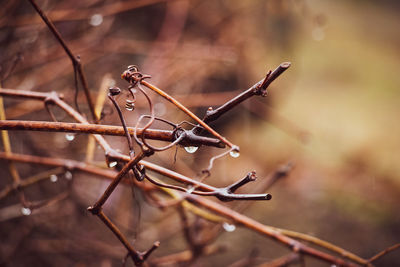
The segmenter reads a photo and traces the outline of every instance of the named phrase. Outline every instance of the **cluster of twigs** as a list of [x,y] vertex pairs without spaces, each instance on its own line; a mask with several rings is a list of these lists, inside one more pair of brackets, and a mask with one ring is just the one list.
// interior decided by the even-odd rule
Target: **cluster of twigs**
[[[25,98],[42,102],[53,121],[7,121],[3,112],[0,123],[5,151],[0,153],[0,159],[7,160],[14,182],[0,191],[0,200],[13,193],[17,193],[25,212],[59,201],[68,196],[68,191],[53,198],[34,203],[27,200],[23,193],[30,186],[50,177],[55,173],[64,173],[70,181],[73,172],[84,172],[94,174],[98,177],[111,179],[111,183],[97,201],[87,209],[102,221],[120,241],[127,251],[127,256],[138,266],[143,265],[150,255],[161,244],[158,240],[145,252],[139,252],[122,232],[103,211],[103,207],[118,185],[122,183],[139,188],[149,202],[163,209],[167,207],[176,207],[181,219],[183,232],[190,251],[152,259],[147,262],[153,265],[169,263],[193,262],[201,256],[222,251],[211,244],[221,232],[221,222],[229,221],[235,225],[244,227],[261,235],[268,237],[289,248],[292,252],[285,257],[273,261],[274,266],[282,266],[303,261],[305,255],[339,266],[370,266],[376,259],[400,246],[398,244],[369,259],[365,259],[330,243],[308,235],[264,225],[219,203],[218,201],[251,200],[270,200],[272,195],[263,193],[279,179],[288,175],[291,169],[291,163],[276,170],[268,179],[262,181],[258,192],[238,194],[236,190],[257,178],[254,171],[249,172],[245,177],[230,185],[220,188],[205,183],[205,179],[210,175],[215,160],[229,154],[233,157],[239,156],[239,147],[210,127],[210,123],[216,120],[250,97],[255,96],[266,96],[268,86],[285,71],[289,68],[290,63],[282,63],[273,71],[269,71],[263,79],[216,109],[210,107],[202,120],[174,98],[148,81],[151,77],[140,72],[137,66],[129,66],[121,75],[129,84],[126,89],[129,95],[126,104],[127,109],[134,110],[137,92],[142,93],[147,101],[150,113],[140,116],[134,127],[129,127],[116,99],[121,93],[121,88],[113,87],[108,88],[108,97],[118,114],[122,126],[100,125],[99,113],[95,110],[79,56],[75,56],[45,13],[41,10],[34,0],[29,0],[72,61],[75,77],[75,109],[64,101],[64,97],[54,92],[48,93],[0,88],[0,97]],[[8,130],[42,131],[51,132],[86,133],[93,134],[94,139],[102,147],[109,169],[100,168],[88,162],[80,162],[68,159],[43,157],[12,153],[7,134]],[[200,179],[191,178],[145,160],[157,153],[178,145],[194,149],[200,146],[209,146],[225,149],[222,153],[211,158]],[[145,90],[150,89],[170,102],[187,115],[195,123],[174,123],[155,116],[153,102]],[[54,167],[55,169],[21,180],[13,162],[20,162]],[[187,216],[188,211],[208,220],[219,222],[215,229],[201,229],[201,235],[196,236]],[[105,140],[104,135],[125,136],[130,155],[123,154],[115,149]],[[76,100],[79,88],[78,79],[82,85],[92,118],[94,123],[90,123],[80,111]],[[55,105],[77,122],[75,123],[59,122],[53,112]],[[154,178],[151,173],[156,173],[179,182],[181,185],[167,183]],[[173,130],[161,130],[150,128],[156,120],[166,124]],[[157,147],[149,143],[149,139],[169,142],[165,147]],[[186,129],[181,125],[188,124],[192,129]],[[208,196],[216,197],[217,201],[209,200]],[[139,127],[143,121],[147,122],[143,127]],[[4,111],[2,102],[0,109]],[[315,248],[306,243],[314,244]]]

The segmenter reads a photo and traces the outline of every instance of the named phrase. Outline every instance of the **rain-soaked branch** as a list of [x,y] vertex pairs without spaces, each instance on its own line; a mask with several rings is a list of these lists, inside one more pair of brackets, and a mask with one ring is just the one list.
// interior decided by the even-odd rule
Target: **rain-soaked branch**
[[193,195],[189,195],[185,198],[191,202],[204,207],[218,214],[230,219],[234,222],[247,228],[258,233],[273,239],[285,245],[295,252],[310,256],[321,260],[327,262],[335,264],[341,266],[345,266],[354,267],[359,265],[346,261],[342,259],[329,254],[310,247],[306,245],[284,235],[252,219],[234,211],[220,204],[198,196]]
[[137,251],[132,247],[127,240],[121,232],[106,216],[103,212],[102,208],[105,203],[111,195],[117,186],[126,175],[145,157],[151,156],[155,152],[145,147],[142,147],[141,151],[135,155],[135,157],[131,158],[118,173],[101,196],[95,203],[93,206],[88,207],[88,211],[89,211],[94,215],[98,216],[104,223],[117,237],[121,242],[128,250],[130,255],[136,266],[140,266],[155,249],[160,246],[158,241],[156,241],[151,248],[147,251],[143,253]]
[[[184,198],[198,206],[203,207],[219,215],[227,218],[237,224],[274,239],[286,245],[296,252],[303,254],[342,266],[358,266],[331,255],[309,247],[287,236],[311,242],[324,248],[331,250],[332,248],[328,242],[315,238],[314,239],[304,238],[305,234],[301,235],[288,235],[292,231],[272,227],[262,224],[252,219],[218,203],[204,198],[200,196],[196,196],[192,193],[179,197]],[[117,176],[115,171],[92,166],[83,162],[71,160],[24,155],[14,153],[10,155],[0,151],[0,159],[10,160],[18,162],[37,164],[56,167],[63,167],[71,171],[77,170],[93,174],[98,177],[102,177],[110,179],[113,179]],[[212,191],[215,187],[200,183],[187,177],[157,165],[143,161],[139,162],[151,170],[171,178],[175,176],[178,181],[186,181],[187,184],[191,183],[206,190]],[[368,261],[357,256],[355,258],[348,256],[352,253],[340,248],[340,250],[332,250],[338,253],[343,257],[349,258],[361,265],[367,265],[372,261],[399,247],[398,244],[390,248],[386,249]],[[121,160],[129,161],[129,156],[124,156]],[[146,187],[146,185],[138,182],[137,185],[141,187]],[[153,187],[156,189],[161,187]]]
[[133,247],[122,233],[101,210],[96,215],[104,222],[104,223],[114,234],[121,242],[125,247],[128,250],[129,254],[134,262],[136,266],[141,266],[143,263],[154,250],[159,247],[160,244],[157,240],[150,249],[145,252],[139,252]]
[[[147,168],[154,171],[158,172],[166,176],[188,184],[191,185],[197,186],[203,190],[212,191],[214,190],[214,188],[208,185],[199,182],[179,174],[170,170],[164,168],[158,165],[143,161],[140,163],[142,164]],[[114,156],[122,160],[128,161],[129,157],[128,156],[120,155],[116,155]],[[76,118],[78,116],[69,110],[69,114],[75,115]],[[60,106],[66,108],[65,104]],[[57,104],[60,101],[56,101]],[[102,138],[101,136],[98,137]]]
[[123,127],[124,135],[126,136],[128,144],[130,154],[131,158],[134,154],[132,139],[127,128],[125,119],[120,108],[119,108],[118,104],[115,99],[115,96],[119,95],[121,91],[118,87],[113,87],[109,88],[108,98],[109,98],[117,111],[119,117]]
[[[11,120],[1,121],[0,119],[0,129],[5,130],[25,130],[36,131],[59,132],[82,133],[105,135],[122,136],[126,136],[123,127],[119,126],[94,124],[74,123],[56,122],[34,121],[25,121]],[[180,128],[179,132],[169,130],[147,129],[144,133],[144,137],[148,139],[170,142],[174,142],[179,138],[183,139],[178,144],[185,146],[211,146],[221,148],[223,145],[220,140],[212,138],[194,135],[188,130]],[[134,127],[126,127],[129,133],[132,137],[134,132]],[[137,128],[137,134],[142,135],[143,133],[142,128]]]
[[387,254],[395,250],[400,248],[400,243],[398,243],[392,246],[387,248],[374,256],[369,259],[368,260],[369,263],[371,263],[377,260]]
[[221,188],[217,188],[209,185],[207,185],[207,191],[194,190],[195,187],[200,187],[201,183],[189,178],[186,179],[193,183],[193,187],[185,188],[180,186],[162,183],[146,175],[146,179],[152,183],[157,186],[185,192],[189,194],[193,194],[205,196],[213,196],[217,198],[222,201],[243,200],[271,200],[271,194],[235,194],[234,191],[245,184],[250,181],[254,181],[256,179],[251,177],[255,174],[248,174],[245,178],[233,184],[226,187]]
[[[99,119],[96,115],[93,103],[90,95],[90,91],[88,87],[87,81],[83,72],[80,57],[74,55],[64,40],[54,25],[51,21],[43,11],[37,4],[35,0],[29,0],[29,1],[40,16],[61,45],[72,62],[74,70],[78,75],[83,87],[90,111],[95,122],[98,123]],[[75,89],[78,90],[78,88]]]
[[6,197],[12,193],[17,192],[21,189],[32,185],[41,182],[41,181],[50,179],[51,175],[57,175],[62,173],[66,173],[63,167],[58,167],[54,169],[53,169],[37,174],[31,176],[27,178],[23,179],[18,183],[14,183],[7,186],[3,189],[0,192],[0,200]]
[[182,104],[177,100],[159,88],[144,80],[143,77],[148,77],[143,75],[139,72],[138,72],[136,67],[132,68],[131,69],[129,65],[128,69],[122,75],[122,77],[132,84],[140,83],[141,84],[152,90],[173,104],[180,109],[195,121],[200,124],[203,128],[220,140],[225,144],[232,149],[239,151],[239,147],[235,145],[228,140],[210,127]]
[[301,261],[301,256],[297,253],[293,252],[291,253],[286,255],[271,261],[258,265],[256,266],[259,267],[280,267],[289,266],[293,264],[295,264]]
[[[235,97],[231,99],[216,109],[209,108],[206,113],[205,117],[203,119],[203,123],[209,123],[216,120],[224,114],[232,109],[244,101],[251,97],[256,95],[263,96],[267,96],[267,89],[269,85],[285,71],[290,67],[291,63],[289,62],[284,62],[279,65],[273,72],[269,71],[264,79],[261,80],[248,89],[244,91]],[[202,132],[203,128],[198,126],[193,129],[194,133],[198,134]]]

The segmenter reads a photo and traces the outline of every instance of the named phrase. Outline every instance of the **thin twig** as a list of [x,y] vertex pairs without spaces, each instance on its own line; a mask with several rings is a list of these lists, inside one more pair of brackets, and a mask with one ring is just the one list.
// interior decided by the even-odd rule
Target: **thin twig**
[[[185,198],[190,201],[196,204],[206,208],[239,224],[254,231],[273,238],[285,244],[293,249],[298,250],[300,244],[300,252],[304,253],[313,257],[317,258],[340,265],[349,266],[356,266],[333,256],[307,247],[304,251],[304,245],[296,241],[293,243],[293,239],[284,236],[291,231],[263,225],[245,216],[219,204],[201,197],[197,197],[192,194],[188,195],[186,193]],[[64,167],[70,170],[78,170],[88,172],[103,177],[114,179],[115,175],[115,171],[102,169],[88,165],[86,163],[70,160],[32,156],[16,154],[8,155],[4,152],[0,152],[0,159],[9,159],[15,161],[59,167]],[[183,180],[189,183],[191,179],[160,166],[156,167],[152,164],[144,161],[139,162],[144,165],[149,169],[156,171],[171,178],[175,176],[179,180]],[[305,238],[306,235],[297,235],[293,235],[293,237],[310,241],[320,246],[331,250],[332,246],[326,246],[327,242],[315,239]],[[341,252],[337,252],[344,257],[349,257],[351,253],[341,248]],[[367,260],[362,259],[358,260],[357,258],[350,258],[359,264],[366,265]],[[204,184],[198,186],[213,191],[214,187]],[[122,159],[128,161],[130,157],[126,156]],[[196,180],[192,180],[192,184],[198,184]],[[215,218],[210,221],[220,221],[220,219]],[[138,183],[138,185],[143,186],[143,183]],[[209,218],[206,214],[204,218]],[[202,216],[201,211],[198,215]],[[182,199],[183,195],[178,198]]]
[[0,191],[0,200],[6,197],[13,192],[17,192],[18,190],[29,186],[40,182],[41,181],[49,179],[50,175],[55,174],[55,175],[60,174],[65,172],[64,168],[62,167],[57,167],[57,168],[36,174],[25,179],[22,179],[19,184],[14,183],[5,187],[4,189]]
[[96,202],[93,206],[89,207],[88,209],[92,214],[96,214],[101,211],[101,209],[104,204],[110,196],[125,175],[142,159],[146,156],[145,152],[141,151],[132,159],[126,164],[124,166],[120,172],[119,172],[100,198]]
[[121,90],[120,89],[116,87],[111,87],[113,88],[109,88],[108,98],[110,99],[114,106],[117,111],[119,117],[127,140],[130,153],[130,156],[133,157],[134,153],[132,139],[127,128],[125,120],[121,110],[116,101],[114,97],[115,96],[119,94]]
[[[36,131],[59,132],[86,133],[104,135],[124,136],[125,134],[123,127],[117,126],[81,123],[48,122],[42,121],[34,121],[0,120],[0,129],[5,130],[27,130]],[[217,139],[190,134],[190,131],[181,129],[179,134],[175,131],[151,129],[147,129],[144,133],[145,138],[162,141],[178,143],[184,146],[202,146],[200,145],[211,146],[221,148],[222,143]],[[130,135],[133,136],[135,127],[128,127],[127,129]],[[136,129],[138,135],[143,134],[143,130],[140,128]]]
[[155,248],[159,246],[159,243],[156,242],[151,249],[147,252],[143,254],[135,250],[134,248],[124,236],[121,232],[110,220],[103,212],[104,211],[99,211],[97,215],[104,223],[114,234],[121,242],[129,252],[130,255],[136,266],[141,266],[144,260],[144,255],[149,255]]
[[349,266],[354,267],[359,265],[352,263],[318,250],[312,248],[305,245],[274,230],[252,219],[234,211],[226,207],[214,202],[207,199],[203,198],[193,195],[187,195],[187,200],[202,206],[223,216],[228,218],[236,223],[273,239],[285,245],[294,251],[307,255],[311,256],[318,259],[341,266]]
[[44,12],[41,9],[37,4],[35,0],[29,0],[29,1],[48,27],[65,51],[71,60],[74,68],[78,74],[81,81],[92,116],[95,122],[98,123],[99,119],[97,117],[95,113],[94,106],[91,99],[90,93],[86,79],[84,74],[82,68],[81,62],[79,56],[74,56],[74,55],[54,25]]
[[298,253],[291,253],[287,255],[286,255],[274,260],[258,265],[257,267],[283,267],[288,266],[292,264],[298,263],[300,261],[300,257]]
[[176,106],[198,123],[205,129],[209,132],[228,146],[233,149],[239,150],[239,147],[235,145],[214,130],[204,122],[188,109],[178,101],[174,98],[159,88],[149,83],[142,78],[143,75],[134,75],[138,72],[132,72],[132,70],[128,69],[122,75],[128,82],[133,83],[139,83],[143,85],[152,90]]
[[[257,95],[266,96],[267,89],[270,84],[286,70],[290,67],[291,63],[287,62],[283,62],[272,72],[268,72],[265,78],[261,80],[248,89],[228,101],[216,109],[212,109],[207,110],[205,117],[203,119],[204,123],[209,123],[216,120],[224,114],[232,109],[247,99],[253,96]],[[192,130],[197,134],[201,133],[203,129],[198,126]]]
[[208,112],[204,118],[204,122],[207,123],[214,121],[237,105],[249,98],[255,95],[259,95],[264,96],[266,95],[266,91],[269,85],[278,77],[285,71],[290,67],[291,63],[285,62],[279,65],[273,72],[269,72],[264,79],[260,81],[242,93],[235,97],[216,109]]
[[[111,78],[111,74],[108,73],[103,76],[101,84],[98,90],[98,92],[95,107],[95,112],[97,117],[101,119],[101,115],[106,97],[107,95],[107,90],[113,81]],[[86,152],[86,156],[85,160],[88,162],[92,161],[93,159],[95,148],[95,141],[93,137],[94,136],[90,136],[88,140],[88,142]]]

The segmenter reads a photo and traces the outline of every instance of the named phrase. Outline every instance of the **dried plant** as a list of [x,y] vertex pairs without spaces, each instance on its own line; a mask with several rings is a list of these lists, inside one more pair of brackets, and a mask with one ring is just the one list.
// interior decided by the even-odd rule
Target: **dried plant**
[[[311,257],[336,266],[370,266],[380,257],[399,247],[399,244],[386,249],[370,259],[366,259],[328,242],[309,235],[265,225],[241,213],[244,207],[256,200],[266,201],[271,199],[271,194],[265,192],[280,179],[289,175],[292,168],[291,162],[282,166],[258,184],[257,192],[236,193],[239,189],[256,180],[256,171],[248,171],[244,178],[236,177],[237,181],[221,187],[211,185],[207,180],[214,175],[213,167],[229,155],[236,159],[240,154],[239,145],[234,143],[210,125],[222,117],[229,118],[232,109],[251,97],[267,97],[269,85],[290,67],[290,62],[281,63],[274,71],[268,71],[265,77],[246,90],[241,92],[216,108],[209,107],[202,119],[174,97],[152,83],[152,77],[141,72],[138,66],[130,65],[120,75],[127,83],[122,89],[109,82],[100,87],[97,104],[93,100],[86,73],[82,70],[84,62],[72,50],[50,19],[34,0],[28,0],[32,5],[72,62],[75,92],[73,98],[75,108],[68,104],[71,95],[65,96],[55,91],[44,92],[3,88],[5,80],[13,74],[13,69],[20,60],[18,56],[2,75],[1,97],[38,101],[47,111],[48,120],[7,120],[4,112],[5,106],[0,102],[2,136],[4,152],[0,152],[0,158],[7,161],[13,181],[0,191],[0,200],[16,194],[22,206],[22,214],[27,215],[59,202],[71,197],[75,173],[92,174],[94,178],[105,178],[111,180],[105,190],[87,210],[101,220],[126,249],[119,255],[125,266],[130,258],[136,266],[148,265],[156,266],[184,264],[191,265],[208,255],[227,250],[215,242],[223,231],[231,231],[238,227],[243,227],[268,238],[287,247],[290,253],[260,266],[286,266],[299,263],[304,264],[304,257]],[[187,245],[184,251],[168,255],[150,255],[164,244],[155,238],[144,253],[137,248],[145,246],[133,241],[131,237],[108,216],[103,208],[109,202],[117,187],[124,185],[131,187],[134,197],[139,191],[147,203],[163,211],[171,211],[179,215],[181,230]],[[61,155],[38,156],[12,152],[8,132],[17,131],[67,132],[67,138],[74,140],[76,134],[90,134],[102,149],[106,167],[93,160],[94,149],[93,145],[87,147],[87,162],[78,159],[68,159]],[[206,167],[194,177],[189,177],[179,172],[150,161],[162,152],[183,146],[187,152],[194,153],[200,147],[210,151]],[[46,180],[55,181],[63,174],[67,182],[65,190],[48,199],[30,200],[29,190]],[[173,121],[155,114],[155,104],[165,100],[185,114],[185,121]],[[55,168],[22,179],[16,163],[24,163]],[[102,124],[105,114],[103,107],[106,95],[110,102],[109,111],[117,115],[121,126]],[[123,146],[124,154],[105,139],[109,135],[120,136],[126,139]],[[231,266],[246,266],[255,264],[258,253],[253,253]],[[126,10],[130,2],[121,2],[122,9],[112,5],[107,9],[110,14]],[[79,82],[83,89],[88,106],[79,103]],[[102,252],[102,244],[93,243],[95,253]],[[65,118],[60,119],[60,109],[75,122],[70,122]],[[224,205],[229,201],[239,204],[236,208]],[[154,140],[164,142],[163,146],[154,145]],[[121,107],[121,99],[125,101],[125,113]],[[212,149],[219,149],[219,154],[213,156]],[[4,264],[13,260],[6,257],[2,259]],[[62,15],[54,15],[56,20],[63,19]],[[151,91],[163,99],[150,96]],[[159,129],[158,125],[163,125],[170,130]],[[87,120],[86,113],[91,114],[91,120]],[[112,208],[119,209],[115,204],[110,203]],[[148,242],[153,236],[143,238]],[[133,124],[132,117],[137,119]],[[145,3],[154,1],[139,1]]]

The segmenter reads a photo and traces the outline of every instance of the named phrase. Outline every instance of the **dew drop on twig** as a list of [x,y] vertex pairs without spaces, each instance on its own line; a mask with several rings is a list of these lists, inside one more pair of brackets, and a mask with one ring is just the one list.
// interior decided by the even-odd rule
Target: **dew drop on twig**
[[230,156],[234,158],[238,158],[240,155],[240,154],[237,150],[234,150],[230,151]]
[[111,168],[115,167],[117,165],[117,161],[111,161],[113,162],[109,162],[108,166]]
[[191,186],[193,187],[189,187],[186,192],[189,194],[193,193],[195,189],[195,187]]
[[75,138],[75,134],[73,133],[67,133],[65,136],[66,140],[69,141],[73,141]]
[[194,146],[188,146],[183,148],[187,151],[185,152],[191,153],[195,153],[198,149],[198,147]]
[[100,14],[94,14],[90,19],[89,24],[93,26],[100,26],[98,25],[102,24],[103,20],[103,16]]
[[31,209],[23,207],[21,209],[21,213],[26,216],[28,216],[32,213]]
[[54,183],[57,182],[58,178],[57,175],[53,174],[51,175],[50,176],[50,181]]
[[226,222],[224,223],[222,224],[224,225],[222,225],[225,231],[228,232],[232,232],[236,230],[236,226],[234,224],[230,224]]
[[72,176],[73,177],[71,172],[70,171],[66,171],[64,175],[65,179],[70,180],[72,180]]

